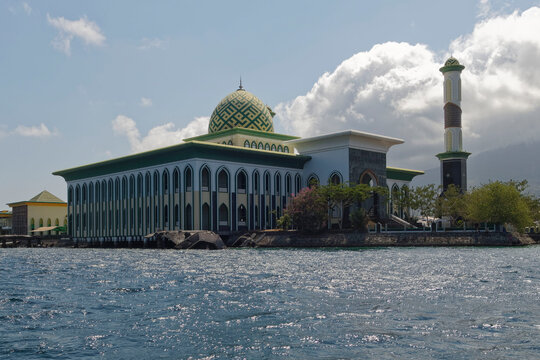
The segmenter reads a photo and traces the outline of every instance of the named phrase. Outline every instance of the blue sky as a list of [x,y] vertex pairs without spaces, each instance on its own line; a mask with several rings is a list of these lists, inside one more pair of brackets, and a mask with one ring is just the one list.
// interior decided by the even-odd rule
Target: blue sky
[[[123,155],[151,147],[157,137],[166,144],[185,135],[204,131],[205,121],[221,98],[236,89],[241,74],[245,87],[277,111],[276,131],[306,136],[344,128],[352,128],[404,138],[410,145],[402,153],[389,154],[389,164],[420,169],[436,166],[435,154],[443,139],[428,133],[413,134],[425,118],[431,118],[428,128],[440,123],[442,112],[432,89],[438,89],[438,64],[453,51],[467,59],[482,49],[479,25],[502,19],[501,37],[505,26],[512,26],[511,14],[516,11],[521,31],[527,32],[537,13],[520,16],[539,1],[336,1],[213,1],[184,2],[174,1],[5,1],[0,4],[0,145],[4,154],[0,176],[0,204],[28,199],[44,189],[66,199],[64,180],[50,174],[54,171]],[[339,118],[339,109],[322,109],[318,114],[309,114],[307,103],[328,96],[314,91],[314,85],[324,83],[327,89],[356,88],[360,93],[362,82],[373,83],[375,78],[368,65],[360,77],[355,71],[343,78],[356,80],[353,84],[335,80],[345,64],[377,63],[379,58],[406,59],[407,53],[423,59],[422,68],[411,65],[410,70],[432,80],[411,87],[381,91],[375,103],[368,99],[358,103],[355,96],[344,97],[334,90],[328,100],[354,110],[355,115],[328,129],[316,121],[309,123],[304,119],[320,116]],[[469,89],[489,82],[489,78],[471,69]],[[471,128],[470,146],[477,151],[486,145],[472,140],[482,136],[481,128]],[[530,105],[521,104],[528,120],[538,115],[533,96]],[[418,97],[426,101],[418,106],[406,96],[417,91],[424,91]],[[420,110],[396,112],[395,103],[405,103]],[[416,124],[412,131],[392,125],[392,121]],[[402,65],[389,61],[386,75]],[[416,84],[415,78],[402,77],[407,84]],[[414,156],[423,148],[429,157]],[[539,48],[533,38],[532,53]],[[423,72],[427,67],[434,68],[427,76]],[[366,109],[360,117],[357,108]],[[520,66],[519,58],[511,64]]]

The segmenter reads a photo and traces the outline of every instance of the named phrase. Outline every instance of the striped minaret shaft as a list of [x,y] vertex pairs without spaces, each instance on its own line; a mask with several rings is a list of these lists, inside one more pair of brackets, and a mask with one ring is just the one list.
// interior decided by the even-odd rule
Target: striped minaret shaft
[[443,193],[451,184],[457,187],[462,191],[467,191],[467,159],[470,153],[463,151],[461,117],[462,113],[461,106],[461,72],[465,67],[458,62],[455,58],[450,57],[440,69],[444,77],[443,89],[444,109],[444,152],[436,155],[441,160],[441,182]]

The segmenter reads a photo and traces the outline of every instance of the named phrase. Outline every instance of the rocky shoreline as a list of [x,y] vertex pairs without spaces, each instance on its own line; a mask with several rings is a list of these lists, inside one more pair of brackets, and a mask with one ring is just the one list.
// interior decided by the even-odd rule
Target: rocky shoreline
[[466,246],[522,246],[540,244],[540,233],[525,234],[509,232],[409,232],[367,233],[352,231],[335,231],[313,234],[309,234],[292,231],[261,230],[240,234],[232,235],[223,239],[218,235],[209,231],[165,231],[147,235],[144,240],[130,241],[125,239],[114,241],[110,239],[103,241],[75,241],[69,238],[44,238],[24,236],[0,236],[0,247],[6,248],[19,247],[77,247],[100,248],[130,248],[195,249],[218,249],[244,247],[269,248],[303,248],[354,247],[416,247],[420,246],[439,247]]

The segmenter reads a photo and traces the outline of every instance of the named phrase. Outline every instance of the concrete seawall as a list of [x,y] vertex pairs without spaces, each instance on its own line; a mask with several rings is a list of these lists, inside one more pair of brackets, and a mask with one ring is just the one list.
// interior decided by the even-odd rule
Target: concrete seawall
[[540,243],[540,234],[524,234],[496,232],[463,232],[433,233],[429,232],[423,233],[370,233],[348,232],[334,232],[318,234],[301,234],[294,231],[261,231],[247,234],[243,237],[249,240],[244,242],[245,246],[268,247],[378,247],[401,246],[522,246]]

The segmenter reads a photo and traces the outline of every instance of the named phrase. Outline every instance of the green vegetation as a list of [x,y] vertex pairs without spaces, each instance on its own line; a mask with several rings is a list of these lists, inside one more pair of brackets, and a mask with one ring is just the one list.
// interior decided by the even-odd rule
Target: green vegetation
[[[345,209],[361,203],[375,194],[386,196],[387,192],[385,188],[379,187],[371,187],[366,184],[336,184],[320,185],[315,183],[309,188],[304,188],[292,199],[290,203],[284,211],[284,215],[278,220],[278,226],[283,229],[289,228],[292,221],[292,225],[299,230],[310,232],[315,232],[323,229],[330,220],[332,213],[339,208],[340,212],[340,219],[338,223],[341,230],[344,223]],[[367,217],[363,208],[361,212],[355,211],[350,215],[350,220],[354,227],[360,229],[365,229],[367,222]]]
[[425,217],[447,217],[453,226],[461,225],[463,221],[471,223],[490,223],[499,226],[510,224],[517,230],[521,231],[528,226],[535,226],[534,222],[540,221],[540,198],[525,193],[527,186],[527,181],[511,181],[506,182],[496,181],[476,187],[464,194],[459,189],[452,185],[440,196],[440,188],[433,185],[422,186],[411,189],[410,194],[409,206]]

